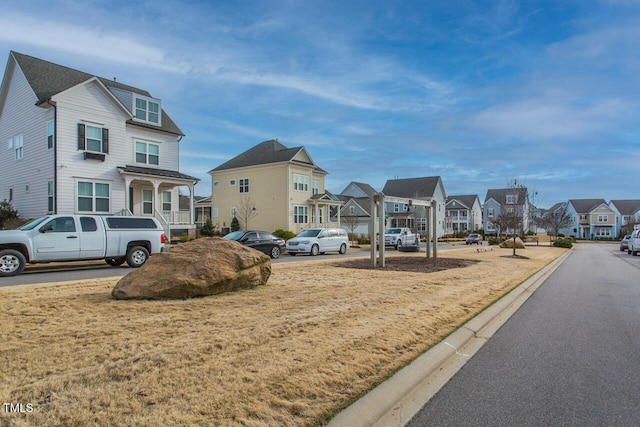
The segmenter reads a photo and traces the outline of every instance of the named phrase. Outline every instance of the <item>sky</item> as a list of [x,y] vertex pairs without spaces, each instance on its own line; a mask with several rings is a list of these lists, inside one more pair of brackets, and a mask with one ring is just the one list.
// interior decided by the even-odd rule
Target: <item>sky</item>
[[488,189],[506,188],[514,180],[528,187],[536,205],[547,208],[557,202],[581,198],[640,199],[640,0],[512,1],[359,0],[217,1],[23,0],[19,2],[0,0],[0,59],[12,50],[150,91],[186,135],[180,143],[180,171],[199,178],[196,195],[211,195],[211,181],[208,171],[261,142],[275,138],[287,147],[304,146],[316,164],[327,172],[325,188],[339,194],[351,181],[364,182],[381,191],[387,179],[441,176],[447,195],[477,194],[483,202]]

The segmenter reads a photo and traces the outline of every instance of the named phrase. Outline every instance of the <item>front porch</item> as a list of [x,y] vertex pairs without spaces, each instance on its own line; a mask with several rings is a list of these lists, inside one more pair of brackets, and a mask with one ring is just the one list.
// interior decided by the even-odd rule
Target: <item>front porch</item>
[[[172,236],[179,232],[187,232],[190,238],[195,238],[196,232],[196,225],[194,219],[194,187],[199,180],[179,172],[131,166],[120,167],[120,172],[124,179],[126,187],[125,198],[125,205],[130,214],[140,216],[153,216],[161,222],[167,236]],[[182,186],[188,188],[189,195],[181,197],[179,190]]]

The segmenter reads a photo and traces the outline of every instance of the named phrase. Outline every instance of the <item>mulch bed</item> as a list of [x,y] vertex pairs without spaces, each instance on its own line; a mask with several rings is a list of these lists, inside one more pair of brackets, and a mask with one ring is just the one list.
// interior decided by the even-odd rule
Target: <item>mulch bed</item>
[[[482,261],[477,260],[448,258],[439,258],[435,260],[432,258],[410,256],[404,257],[393,257],[385,258],[385,268],[376,267],[376,270],[391,271],[398,271],[424,273],[431,273],[456,268],[463,268],[477,263]],[[371,258],[350,260],[334,264],[338,267],[360,269],[371,269]]]

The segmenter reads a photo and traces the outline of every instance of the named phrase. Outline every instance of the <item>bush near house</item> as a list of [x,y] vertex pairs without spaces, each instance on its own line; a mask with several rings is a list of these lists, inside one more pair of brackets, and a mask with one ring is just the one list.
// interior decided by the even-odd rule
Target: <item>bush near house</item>
[[5,223],[10,220],[17,219],[18,217],[18,211],[14,209],[11,202],[5,199],[0,202],[0,229],[3,229],[5,227]]
[[553,242],[553,246],[556,247],[568,248],[572,248],[573,244],[573,240],[571,237],[561,238],[562,237],[558,238]]
[[272,234],[277,237],[284,239],[286,241],[296,236],[295,233],[294,233],[290,231],[286,231],[281,229],[276,229]]

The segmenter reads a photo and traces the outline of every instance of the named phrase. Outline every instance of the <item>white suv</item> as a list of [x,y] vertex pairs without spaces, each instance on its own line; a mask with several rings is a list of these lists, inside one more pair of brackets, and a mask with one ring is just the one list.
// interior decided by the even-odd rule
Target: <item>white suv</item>
[[628,254],[637,255],[640,251],[640,229],[639,229],[632,232],[628,241],[627,252]]
[[307,253],[313,256],[331,251],[336,251],[342,254],[346,253],[349,246],[348,236],[344,229],[336,228],[315,228],[305,230],[300,233],[294,238],[287,241],[286,245],[287,253],[292,256],[301,253]]

